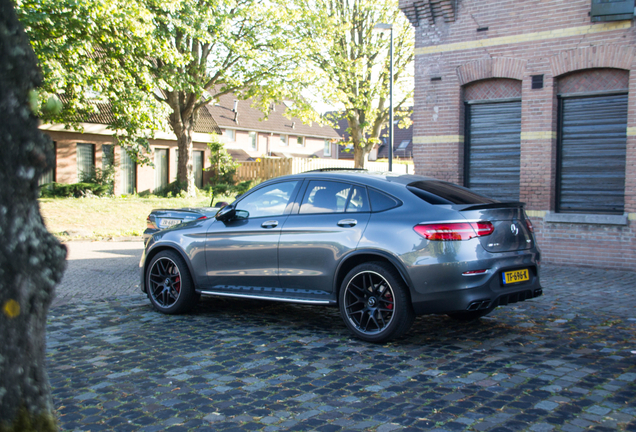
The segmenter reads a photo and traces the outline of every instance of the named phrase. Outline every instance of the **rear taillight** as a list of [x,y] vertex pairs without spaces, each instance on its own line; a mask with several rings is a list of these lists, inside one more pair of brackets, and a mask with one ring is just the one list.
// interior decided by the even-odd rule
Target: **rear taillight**
[[414,230],[429,241],[460,241],[491,234],[495,230],[491,222],[460,222],[458,223],[445,223],[423,224],[415,225]]
[[532,233],[534,232],[534,230],[532,222],[528,219],[527,218],[525,219],[528,230]]
[[156,229],[158,228],[153,218],[152,220],[150,216],[148,216],[147,219],[147,228],[152,229]]
[[207,219],[207,216],[203,215],[205,216],[202,216],[196,219],[199,220],[203,220]]

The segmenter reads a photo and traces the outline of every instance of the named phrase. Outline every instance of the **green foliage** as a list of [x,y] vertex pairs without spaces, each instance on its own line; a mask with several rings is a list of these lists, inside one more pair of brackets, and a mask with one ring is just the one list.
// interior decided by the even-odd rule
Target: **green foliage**
[[62,197],[73,197],[78,198],[82,197],[101,196],[110,195],[111,186],[92,183],[85,183],[83,182],[71,184],[56,183],[54,182],[42,186],[40,190],[41,197],[45,198]]
[[54,417],[53,413],[41,413],[37,415],[30,414],[26,408],[23,405],[19,410],[16,417],[11,425],[6,421],[9,419],[0,419],[0,432],[57,432],[58,430],[56,418]]
[[168,184],[165,188],[156,190],[152,194],[156,196],[170,198],[175,197],[183,197],[186,195],[187,187],[187,183],[177,180]]
[[212,185],[212,189],[214,196],[225,196],[229,195],[230,191],[233,189],[232,186],[226,183],[219,183],[213,186]]
[[348,129],[354,149],[356,167],[363,161],[363,157],[370,151],[388,120],[390,68],[390,34],[373,28],[377,23],[393,24],[394,46],[394,93],[401,96],[393,105],[398,110],[412,97],[413,87],[412,76],[414,41],[413,31],[407,19],[399,9],[397,0],[378,2],[374,0],[359,0],[352,2],[345,0],[292,0],[295,6],[287,9],[292,21],[296,23],[294,36],[302,43],[309,72],[315,77],[311,83],[317,90],[316,94],[324,100],[345,107],[342,116],[348,120]]
[[234,160],[224,147],[223,144],[217,141],[214,141],[207,144],[211,152],[210,163],[211,167],[208,169],[214,173],[211,181],[213,185],[217,185],[220,183],[234,184],[234,175],[240,164],[234,161]]
[[250,188],[261,182],[259,182],[250,180],[245,180],[247,181],[240,182],[234,187],[234,191],[237,195],[241,195],[248,191]]
[[[40,94],[40,104],[45,106],[49,96],[58,94],[64,103],[62,110],[42,110],[40,114],[45,121],[59,123],[78,128],[79,123],[100,112],[113,111],[110,127],[138,163],[149,163],[148,131],[161,131],[171,129],[184,145],[179,147],[179,160],[188,161],[192,148],[192,135],[200,108],[220,95],[235,91],[245,97],[256,96],[259,107],[267,112],[272,101],[295,100],[297,108],[294,113],[310,117],[310,108],[299,96],[303,85],[298,78],[301,70],[294,45],[289,39],[288,26],[277,4],[255,0],[15,0],[17,11],[40,62],[44,76],[44,85]],[[194,175],[189,162],[178,167],[177,178],[182,182],[187,182],[188,193],[194,193]]]
[[112,163],[103,169],[95,168],[89,172],[82,172],[80,179],[80,183],[87,183],[94,184],[102,186],[107,186],[107,194],[114,194],[114,187],[115,167]]

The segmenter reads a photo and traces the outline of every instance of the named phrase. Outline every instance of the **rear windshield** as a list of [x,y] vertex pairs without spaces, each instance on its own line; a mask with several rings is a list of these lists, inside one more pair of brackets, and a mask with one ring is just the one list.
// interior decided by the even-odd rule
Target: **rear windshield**
[[407,185],[407,189],[420,198],[431,204],[480,204],[497,203],[497,201],[451,183],[434,180],[427,180],[414,182]]

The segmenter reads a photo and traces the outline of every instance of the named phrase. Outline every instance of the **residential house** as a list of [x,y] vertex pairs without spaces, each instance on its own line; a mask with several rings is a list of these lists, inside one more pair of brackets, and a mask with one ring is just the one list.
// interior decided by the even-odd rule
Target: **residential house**
[[[66,130],[63,124],[41,124],[40,129],[46,132],[53,140],[55,152],[55,167],[42,177],[40,184],[52,182],[65,183],[75,183],[81,181],[83,172],[90,172],[97,168],[104,169],[110,164],[115,164],[115,195],[130,194],[137,192],[159,190],[176,180],[177,164],[178,157],[176,136],[171,132],[157,132],[154,139],[149,141],[151,152],[150,159],[154,162],[154,167],[148,165],[140,166],[116,143],[112,130],[108,129],[108,125],[112,120],[112,114],[108,104],[98,104],[99,114],[92,116],[80,124],[84,131]],[[222,133],[206,107],[202,107],[193,138],[193,157],[196,185],[201,188],[208,180],[211,173],[204,171],[209,165],[210,153],[207,144],[213,139],[213,135]]]
[[458,183],[501,200],[523,201],[535,227],[544,262],[595,266],[633,270],[636,266],[636,99],[634,0],[529,0],[400,0],[399,5],[415,29],[415,91],[413,153],[416,173]]
[[[201,108],[193,137],[195,182],[199,188],[208,183],[211,173],[205,170],[210,167],[208,143],[220,136],[229,151],[237,161],[253,160],[262,156],[332,158],[336,156],[338,135],[333,128],[316,124],[306,125],[298,119],[284,117],[285,103],[274,106],[268,118],[264,119],[263,113],[252,107],[252,100],[237,100],[234,95],[228,94]],[[81,124],[83,132],[68,130],[62,125],[43,124],[39,127],[50,135],[54,143],[56,159],[55,167],[41,179],[41,184],[50,182],[73,183],[81,180],[83,173],[114,163],[116,167],[115,184],[115,194],[130,194],[136,191],[156,191],[176,180],[178,155],[176,136],[171,132],[158,132],[150,142],[152,166],[138,166],[120,146],[116,145],[112,132],[107,126],[113,118],[108,104],[98,104],[99,113]]]
[[263,112],[251,106],[255,103],[252,99],[240,100],[232,93],[219,96],[218,100],[208,105],[208,109],[216,123],[221,130],[225,147],[237,161],[244,161],[253,160],[262,156],[307,158],[311,157],[326,158],[336,158],[337,142],[340,137],[333,128],[328,125],[321,125],[317,123],[305,124],[297,118],[286,118],[285,113],[288,108],[289,102],[274,104],[271,108],[268,116],[265,120]]

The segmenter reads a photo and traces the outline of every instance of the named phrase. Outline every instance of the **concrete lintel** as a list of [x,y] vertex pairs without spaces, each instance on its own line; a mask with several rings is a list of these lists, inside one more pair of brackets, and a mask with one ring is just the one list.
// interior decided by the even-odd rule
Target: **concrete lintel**
[[585,214],[557,213],[547,212],[544,219],[544,222],[555,223],[587,224],[602,225],[619,225],[626,226],[628,223],[628,214],[618,215]]

